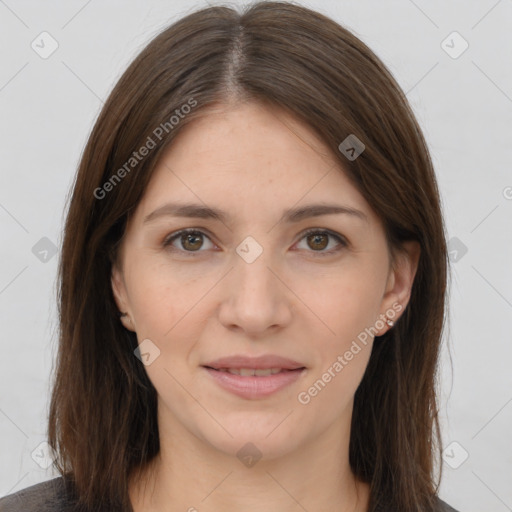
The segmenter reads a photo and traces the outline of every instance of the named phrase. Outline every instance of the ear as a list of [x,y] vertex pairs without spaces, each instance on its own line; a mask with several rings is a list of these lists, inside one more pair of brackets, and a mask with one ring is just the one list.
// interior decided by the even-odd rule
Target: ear
[[120,312],[125,315],[120,316],[120,320],[125,328],[134,332],[135,332],[134,325],[128,299],[123,273],[116,263],[112,264],[111,279],[111,284],[114,297],[117,306]]
[[[410,299],[411,292],[418,266],[421,250],[419,243],[416,241],[403,242],[403,250],[397,252],[395,256],[395,260],[391,265],[385,291],[382,302],[381,309],[381,317],[384,317],[388,312],[388,317],[395,323],[400,316],[402,311],[404,311]],[[382,335],[389,328],[387,325],[379,335]],[[390,316],[394,314],[394,319]]]

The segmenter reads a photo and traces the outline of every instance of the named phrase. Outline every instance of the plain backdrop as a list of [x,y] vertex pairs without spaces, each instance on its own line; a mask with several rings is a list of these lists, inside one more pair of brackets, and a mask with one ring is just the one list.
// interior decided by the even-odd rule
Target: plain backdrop
[[[404,90],[428,141],[439,182],[450,243],[452,274],[449,328],[443,342],[440,395],[443,442],[447,446],[440,497],[462,512],[504,512],[512,510],[512,374],[510,370],[512,350],[512,95],[512,0],[434,1],[419,0],[363,1],[312,0],[300,3],[328,15],[354,32],[385,62]],[[66,198],[88,135],[104,100],[125,68],[146,43],[171,22],[208,2],[194,1],[34,1],[0,0],[0,228],[1,232],[0,301],[1,336],[0,387],[0,497],[58,475],[39,464],[45,438],[49,385],[57,338],[55,282]],[[50,56],[40,54],[52,50],[52,44],[59,46]]]

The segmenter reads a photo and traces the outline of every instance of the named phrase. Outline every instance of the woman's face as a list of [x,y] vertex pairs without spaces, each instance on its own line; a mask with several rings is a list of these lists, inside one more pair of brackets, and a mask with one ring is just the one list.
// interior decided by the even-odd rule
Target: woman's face
[[[112,277],[117,306],[128,315],[122,318],[124,326],[136,332],[148,376],[157,390],[160,433],[177,440],[192,436],[221,452],[233,455],[250,442],[269,459],[294,451],[329,433],[347,432],[352,412],[353,398],[369,360],[374,335],[381,335],[389,328],[383,320],[385,313],[395,321],[408,300],[418,254],[400,259],[399,270],[392,270],[382,225],[370,207],[308,127],[281,112],[251,103],[209,113],[185,127],[162,157],[145,194],[129,224]],[[242,368],[279,368],[276,375],[235,375]],[[339,208],[341,213],[319,211],[326,206]],[[234,356],[250,358],[246,360],[214,361]],[[194,234],[177,235],[181,229],[193,229]],[[176,208],[186,206],[179,217]]]

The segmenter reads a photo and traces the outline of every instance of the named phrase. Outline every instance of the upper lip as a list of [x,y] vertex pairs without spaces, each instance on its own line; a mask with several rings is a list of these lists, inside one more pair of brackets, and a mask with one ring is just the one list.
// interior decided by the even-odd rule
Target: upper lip
[[293,370],[296,369],[304,368],[304,365],[296,361],[276,355],[264,355],[256,357],[250,357],[242,355],[233,355],[235,356],[223,357],[202,365],[216,369],[229,368],[238,369],[242,368],[247,369],[266,369],[277,368]]

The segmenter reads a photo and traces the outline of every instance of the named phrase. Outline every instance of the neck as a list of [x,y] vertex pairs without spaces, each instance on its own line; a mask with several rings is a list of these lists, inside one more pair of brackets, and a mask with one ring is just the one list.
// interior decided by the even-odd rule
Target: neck
[[369,485],[356,479],[351,470],[348,460],[348,435],[340,436],[340,424],[333,425],[328,431],[292,452],[276,458],[262,458],[253,465],[244,465],[238,458],[220,451],[188,432],[183,431],[178,423],[172,424],[168,418],[161,424],[169,426],[160,433],[160,451],[143,472],[143,477],[130,485],[130,497],[134,512],[162,512],[172,510],[211,512],[222,510],[227,512],[243,510],[249,512],[266,512],[271,511],[290,512],[319,510],[337,512],[367,512],[369,499]]

